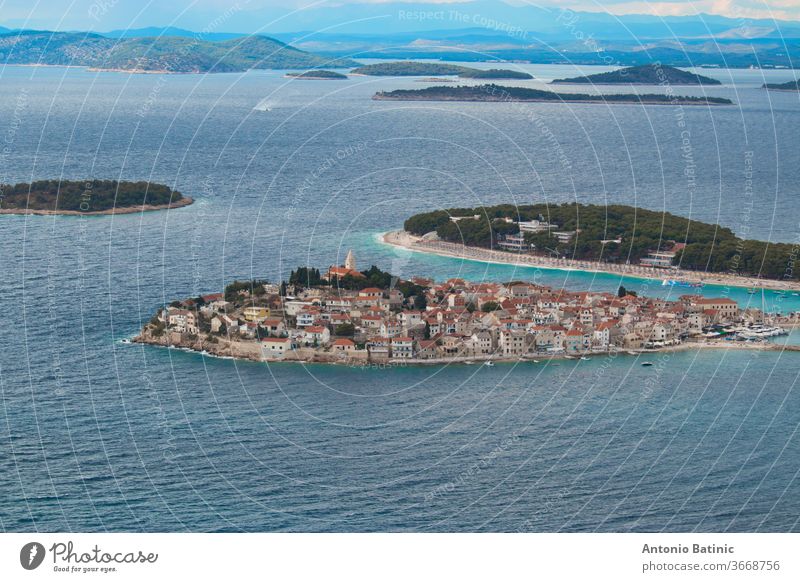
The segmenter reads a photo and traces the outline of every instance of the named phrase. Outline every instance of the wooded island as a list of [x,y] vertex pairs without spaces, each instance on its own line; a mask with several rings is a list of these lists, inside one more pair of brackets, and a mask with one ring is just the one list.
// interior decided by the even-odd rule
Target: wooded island
[[82,181],[60,180],[44,180],[31,183],[21,183],[14,185],[0,185],[0,214],[102,214],[125,213],[182,207],[193,203],[192,199],[164,185],[144,181],[134,182],[107,180],[88,180]]

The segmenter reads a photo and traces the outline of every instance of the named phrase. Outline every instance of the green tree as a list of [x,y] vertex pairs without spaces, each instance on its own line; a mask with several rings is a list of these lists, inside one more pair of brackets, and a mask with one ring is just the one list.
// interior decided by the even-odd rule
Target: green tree
[[355,326],[350,323],[345,323],[335,326],[335,335],[345,337],[353,337],[355,334]]

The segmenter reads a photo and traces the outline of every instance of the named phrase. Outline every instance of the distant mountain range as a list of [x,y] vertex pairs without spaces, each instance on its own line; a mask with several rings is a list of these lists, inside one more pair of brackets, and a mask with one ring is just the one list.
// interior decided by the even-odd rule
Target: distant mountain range
[[552,84],[631,85],[657,85],[661,84],[678,85],[721,85],[719,80],[695,74],[668,66],[647,65],[643,66],[625,68],[612,71],[585,76],[552,80]]
[[265,36],[247,36],[228,40],[208,41],[197,35],[192,38],[179,36],[115,38],[88,33],[23,31],[0,33],[0,62],[8,64],[32,64],[84,66],[107,70],[189,73],[208,72],[233,72],[254,69],[300,69],[350,67],[358,65],[351,59],[319,56],[289,46],[282,42]]
[[800,62],[800,40],[783,40],[768,38],[743,40],[723,39],[670,39],[643,41],[600,41],[595,37],[590,43],[582,41],[549,39],[531,36],[522,39],[503,36],[480,29],[466,29],[458,31],[428,31],[423,35],[406,33],[381,36],[371,35],[289,34],[275,34],[276,37],[299,48],[321,55],[405,60],[410,59],[431,59],[468,62],[488,61],[493,62],[530,62],[544,64],[562,64],[628,66],[642,65],[655,62],[682,67],[707,66],[737,68],[796,68]]
[[299,31],[322,31],[333,34],[368,34],[378,35],[481,28],[501,34],[519,31],[542,38],[568,40],[578,31],[598,39],[634,42],[657,39],[722,38],[800,38],[800,23],[765,19],[743,19],[705,14],[690,16],[617,15],[594,12],[567,11],[554,6],[536,6],[534,2],[515,1],[514,5],[501,0],[447,1],[366,1],[358,3],[330,0],[322,2],[303,2],[306,6],[299,10],[292,9],[287,2],[275,2],[273,6],[265,6],[261,3],[238,3],[235,10],[228,10],[220,20],[222,9],[213,10],[199,6],[184,12],[175,8],[176,17],[160,19],[182,29],[195,30],[207,28],[210,22],[222,22],[214,29],[262,34],[293,33]]

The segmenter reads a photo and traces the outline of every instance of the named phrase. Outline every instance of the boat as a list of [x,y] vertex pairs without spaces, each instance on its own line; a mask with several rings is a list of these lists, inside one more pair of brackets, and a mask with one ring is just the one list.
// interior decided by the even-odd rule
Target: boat
[[645,367],[653,366],[653,363],[648,361],[644,362],[643,361],[641,365]]
[[272,110],[272,101],[268,98],[264,98],[260,102],[253,107],[254,112],[255,111],[268,112]]
[[583,356],[581,356],[580,359],[581,360],[587,361],[591,359],[590,358]]
[[493,367],[496,365],[493,362],[489,361],[485,363],[486,368],[487,367]]
[[637,356],[639,355],[639,353],[634,351],[627,351],[627,353],[628,355]]
[[468,360],[464,362],[466,365],[471,365],[475,362]]
[[126,338],[125,338],[121,340],[121,343],[125,344],[129,344],[131,343],[130,339]]
[[747,293],[753,295],[751,294],[755,294],[758,292],[757,289],[753,288],[748,288],[747,291]]
[[692,282],[679,280],[665,279],[662,282],[662,286],[672,286],[690,288],[702,288],[705,284],[702,282]]

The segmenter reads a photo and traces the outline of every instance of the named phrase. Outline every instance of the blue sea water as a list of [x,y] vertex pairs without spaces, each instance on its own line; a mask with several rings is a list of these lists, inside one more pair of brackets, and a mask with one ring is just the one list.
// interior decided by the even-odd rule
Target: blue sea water
[[[516,268],[410,253],[382,245],[378,237],[416,211],[506,201],[625,203],[721,223],[743,236],[795,243],[800,215],[800,103],[796,94],[764,92],[759,84],[791,79],[789,72],[713,71],[725,84],[705,91],[735,100],[734,107],[700,108],[544,104],[392,103],[369,100],[375,90],[422,86],[414,80],[355,78],[345,81],[288,81],[278,71],[198,76],[129,75],[56,68],[4,67],[0,73],[0,183],[55,177],[147,179],[168,184],[197,199],[194,205],[177,211],[92,218],[2,216],[0,299],[5,319],[0,329],[0,529],[14,531],[797,531],[800,513],[798,355],[790,352],[702,351],[655,355],[648,369],[634,356],[543,364],[375,369],[240,362],[119,342],[135,333],[160,305],[177,298],[219,290],[234,278],[257,276],[276,280],[298,264],[338,264],[351,247],[361,265],[377,264],[398,274],[495,280],[522,278],[578,289],[615,290],[620,283],[644,293],[674,297],[684,291],[609,275]],[[800,298],[708,286],[701,291],[784,312],[800,309]],[[575,72],[569,67],[526,65],[540,82]]]

